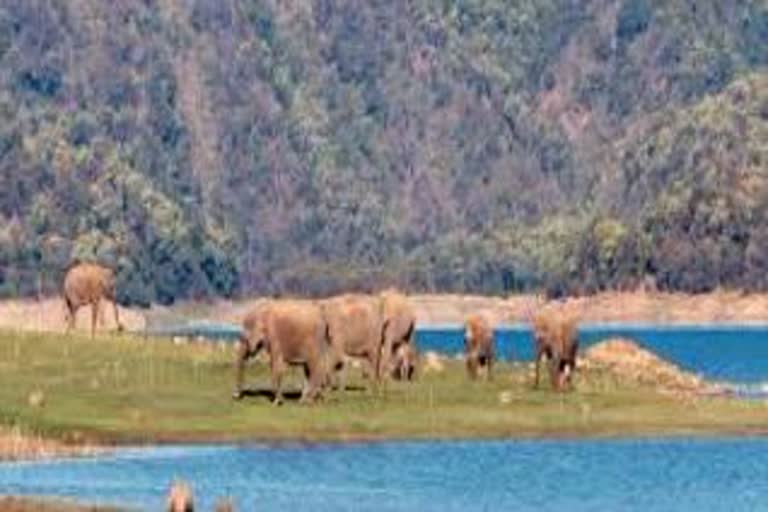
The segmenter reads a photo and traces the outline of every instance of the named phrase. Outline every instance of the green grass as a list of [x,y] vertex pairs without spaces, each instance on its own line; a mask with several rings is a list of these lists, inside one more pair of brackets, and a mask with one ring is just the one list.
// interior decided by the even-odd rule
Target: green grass
[[[237,402],[230,399],[233,385],[232,347],[200,345],[174,345],[164,340],[145,340],[128,336],[104,335],[93,341],[81,335],[24,334],[0,331],[0,423],[20,425],[24,429],[66,440],[121,443],[134,442],[221,441],[285,439],[328,440],[445,437],[590,436],[742,433],[763,433],[768,425],[768,406],[761,402],[714,398],[681,399],[659,394],[653,389],[622,381],[615,376],[603,372],[577,373],[577,391],[565,394],[530,389],[528,365],[499,364],[493,382],[467,382],[461,362],[448,360],[445,372],[422,374],[416,383],[391,383],[385,395],[366,391],[330,392],[320,404],[306,406],[289,400],[281,407],[272,406],[267,397],[247,397]],[[266,365],[255,361],[248,368],[245,381],[250,388],[266,388],[269,382]],[[293,369],[286,380],[287,390],[297,390],[302,381],[299,369]],[[29,404],[30,393],[39,390],[45,395],[44,406],[34,407]],[[350,372],[349,385],[365,386],[355,370]],[[508,394],[508,404],[500,400],[501,392]]]

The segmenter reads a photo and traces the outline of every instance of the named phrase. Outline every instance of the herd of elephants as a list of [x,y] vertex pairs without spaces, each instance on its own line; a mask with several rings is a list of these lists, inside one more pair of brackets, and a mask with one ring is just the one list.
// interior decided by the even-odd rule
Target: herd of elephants
[[[300,299],[274,299],[263,302],[245,316],[237,348],[234,399],[243,397],[243,374],[246,361],[263,351],[269,355],[274,402],[279,405],[283,398],[281,381],[287,365],[303,366],[306,381],[301,394],[301,401],[312,401],[319,397],[325,387],[343,385],[345,363],[351,358],[362,360],[365,372],[378,384],[387,379],[410,380],[414,378],[417,358],[415,343],[415,313],[406,295],[396,290],[389,289],[376,294],[345,294],[320,300]],[[541,311],[531,317],[536,348],[534,386],[539,384],[539,365],[546,357],[553,389],[567,390],[575,366],[578,346],[576,319]],[[63,297],[66,305],[68,329],[74,328],[76,312],[81,306],[92,305],[91,334],[95,330],[101,300],[112,301],[116,325],[122,330],[116,300],[116,282],[113,270],[100,264],[77,262],[69,268],[64,278]],[[494,328],[488,317],[480,312],[466,317],[464,335],[466,368],[470,378],[475,379],[482,373],[490,380],[495,356]]]

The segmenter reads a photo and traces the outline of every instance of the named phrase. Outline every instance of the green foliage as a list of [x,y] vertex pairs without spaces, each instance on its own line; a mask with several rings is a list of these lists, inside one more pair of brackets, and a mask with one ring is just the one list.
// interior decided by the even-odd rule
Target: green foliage
[[764,290],[765,284],[760,268],[764,214],[768,205],[768,183],[766,179],[766,153],[765,142],[768,138],[768,124],[760,109],[768,100],[768,75],[761,73],[736,82],[720,95],[708,98],[692,108],[661,113],[654,121],[655,129],[631,142],[622,161],[625,208],[637,209],[654,252],[650,255],[650,263],[663,287],[699,291],[727,285]]
[[617,17],[617,21],[616,36],[621,40],[630,41],[647,30],[652,20],[653,12],[649,0],[624,0]]
[[[284,3],[271,0],[201,0],[190,2],[8,0],[0,6],[0,229],[0,295],[54,292],[71,258],[98,259],[117,267],[121,301],[142,304],[218,294],[295,292],[323,294],[346,288],[370,289],[392,284],[422,290],[503,292],[540,287],[558,293],[630,286],[651,274],[665,287],[698,290],[716,286],[765,287],[765,238],[759,228],[762,175],[768,159],[761,144],[768,110],[761,95],[767,62],[768,7],[764,1],[536,0],[438,0],[363,3],[340,0]],[[746,84],[750,92],[742,102],[734,91]],[[743,186],[755,188],[744,203]],[[748,168],[749,181],[735,178]]]

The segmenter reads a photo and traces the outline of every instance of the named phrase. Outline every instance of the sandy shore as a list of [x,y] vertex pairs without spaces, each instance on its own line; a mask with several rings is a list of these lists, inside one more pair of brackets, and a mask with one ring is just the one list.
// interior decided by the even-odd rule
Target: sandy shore
[[90,505],[83,505],[59,499],[45,499],[12,497],[0,497],[0,510],[7,512],[116,512],[121,509]]
[[[504,297],[450,294],[415,294],[410,296],[420,326],[424,327],[461,324],[469,313],[484,311],[499,324],[526,323],[531,312],[545,305],[575,314],[585,323],[650,323],[659,324],[694,323],[768,323],[768,294],[750,294],[728,291],[719,291],[710,293],[694,295],[678,293],[642,292],[608,292],[586,297],[574,297],[548,302],[536,295],[515,295]],[[154,306],[149,309],[120,308],[121,319],[128,330],[141,331],[147,325],[171,325],[194,319],[238,324],[249,310],[256,306],[263,298],[254,298],[235,301],[217,300],[206,302],[181,302],[171,307]],[[57,297],[41,300],[12,300],[0,301],[0,328],[39,331],[64,331],[65,325],[63,304]],[[109,330],[115,329],[110,306],[105,304],[102,308],[100,329]],[[84,308],[79,311],[77,323],[79,329],[88,330],[90,323],[90,309]]]
[[[63,301],[59,298],[47,298],[40,300],[30,299],[8,300],[0,301],[0,329],[23,330],[27,331],[62,332],[66,329],[65,308]],[[119,307],[120,322],[129,330],[143,330],[145,323],[145,316],[148,311]],[[116,329],[111,303],[105,303],[101,305],[98,329],[109,330]],[[78,311],[76,321],[76,328],[82,330],[90,330],[91,312],[91,307],[83,307]]]
[[[768,322],[768,294],[745,294],[738,292],[723,291],[696,295],[677,293],[639,292],[608,292],[586,297],[575,297],[549,302],[536,295],[517,295],[506,297],[497,297],[473,295],[443,294],[438,295],[418,294],[411,295],[410,299],[416,311],[417,323],[423,327],[461,324],[469,313],[484,311],[499,323],[524,323],[528,321],[530,313],[545,305],[577,315],[582,323],[648,323],[663,324],[696,323],[759,323]],[[241,301],[215,301],[208,303],[182,303],[171,308],[154,308],[146,313],[150,323],[163,323],[163,319],[200,318],[221,322],[239,323],[248,311],[264,299],[255,298]]]

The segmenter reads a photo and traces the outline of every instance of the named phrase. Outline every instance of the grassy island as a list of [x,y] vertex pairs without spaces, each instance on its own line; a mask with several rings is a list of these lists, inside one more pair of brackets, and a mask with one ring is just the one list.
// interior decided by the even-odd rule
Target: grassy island
[[[589,364],[577,374],[576,391],[564,394],[552,392],[545,382],[540,390],[530,388],[531,369],[528,363],[498,363],[492,382],[468,382],[462,361],[442,358],[437,365],[426,365],[415,383],[391,382],[385,394],[369,391],[358,370],[350,369],[347,390],[327,393],[324,401],[307,407],[289,399],[282,407],[272,406],[266,393],[269,381],[266,365],[256,360],[248,369],[247,380],[254,393],[240,401],[231,400],[233,347],[211,343],[177,345],[161,340],[146,340],[130,336],[104,335],[92,340],[80,334],[67,335],[7,332],[0,332],[0,418],[5,425],[70,444],[110,444],[176,442],[307,441],[335,440],[340,441],[409,438],[481,438],[578,436],[694,435],[767,432],[768,408],[762,402],[688,393],[668,393],[651,383],[628,378],[612,370]],[[285,389],[297,391],[302,381],[298,368],[289,372]]]

